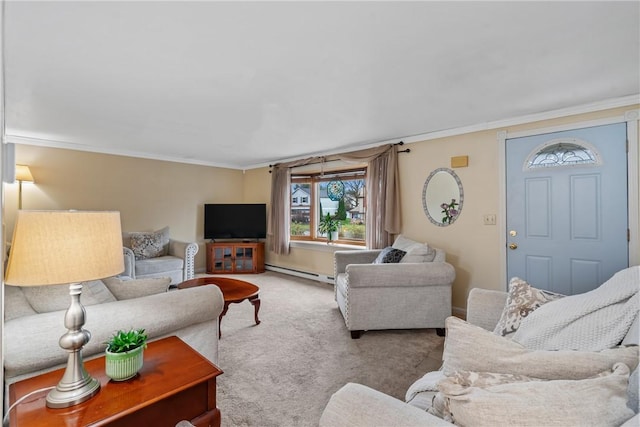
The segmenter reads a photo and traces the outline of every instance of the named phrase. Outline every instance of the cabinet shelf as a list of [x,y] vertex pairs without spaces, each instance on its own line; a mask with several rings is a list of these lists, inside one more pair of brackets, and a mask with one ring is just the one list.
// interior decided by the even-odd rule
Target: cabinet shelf
[[261,273],[265,271],[264,260],[264,242],[210,242],[206,244],[206,257],[207,274],[214,274],[251,273]]

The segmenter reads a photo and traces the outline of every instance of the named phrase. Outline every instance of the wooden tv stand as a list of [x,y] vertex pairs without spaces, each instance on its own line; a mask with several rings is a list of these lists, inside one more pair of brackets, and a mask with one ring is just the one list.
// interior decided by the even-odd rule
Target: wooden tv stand
[[210,242],[206,243],[206,272],[209,274],[224,274],[263,273],[265,270],[265,246],[264,242],[255,242],[229,241],[227,242]]

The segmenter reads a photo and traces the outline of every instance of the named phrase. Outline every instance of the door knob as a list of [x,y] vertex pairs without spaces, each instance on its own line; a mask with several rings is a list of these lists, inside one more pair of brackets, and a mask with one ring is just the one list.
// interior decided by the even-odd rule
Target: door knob
[[517,249],[518,245],[515,243],[510,243],[509,246],[510,249],[513,250]]

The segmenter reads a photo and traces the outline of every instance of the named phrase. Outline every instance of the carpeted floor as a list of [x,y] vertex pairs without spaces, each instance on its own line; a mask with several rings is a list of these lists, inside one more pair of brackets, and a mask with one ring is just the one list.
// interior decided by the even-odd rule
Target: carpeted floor
[[358,382],[403,400],[407,387],[425,373],[440,368],[443,338],[437,336],[434,329],[415,330],[368,331],[358,340],[352,340],[334,300],[332,285],[273,272],[260,274],[229,276],[252,282],[260,287],[261,306],[259,315],[262,323],[256,326],[253,320],[253,307],[248,301],[231,305],[222,322],[222,337],[219,344],[219,366],[225,373],[218,378],[217,404],[222,413],[222,426],[288,427],[317,426],[322,411],[331,395],[347,382]]

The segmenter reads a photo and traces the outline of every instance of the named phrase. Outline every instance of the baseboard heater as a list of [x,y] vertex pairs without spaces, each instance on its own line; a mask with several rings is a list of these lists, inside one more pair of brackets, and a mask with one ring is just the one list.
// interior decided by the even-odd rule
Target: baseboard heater
[[313,273],[285,267],[281,267],[269,264],[265,264],[265,269],[272,271],[278,272],[317,281],[333,284],[334,282],[334,278],[330,276]]

